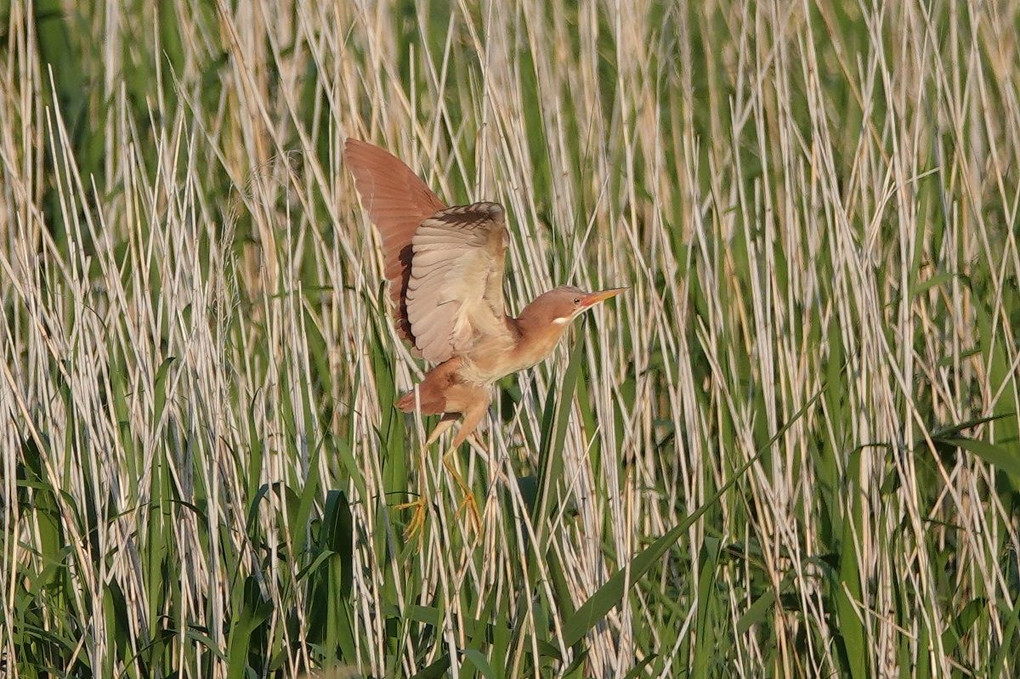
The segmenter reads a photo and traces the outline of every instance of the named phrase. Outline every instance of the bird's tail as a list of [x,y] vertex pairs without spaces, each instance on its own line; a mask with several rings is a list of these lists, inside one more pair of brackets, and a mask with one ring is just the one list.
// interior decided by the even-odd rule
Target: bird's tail
[[[419,394],[420,410],[423,415],[431,415],[444,413],[445,399],[438,395],[430,392],[434,391],[427,389],[426,383],[422,383],[419,387]],[[396,404],[399,409],[406,413],[414,412],[416,403],[415,394],[413,390],[400,397]]]
[[404,412],[413,412],[415,404],[414,392],[411,391],[400,397],[396,404],[399,409]]
[[[424,380],[418,385],[418,395],[417,399],[422,415],[442,414],[447,411],[447,391],[454,385],[456,372],[461,362],[461,358],[453,358],[437,366],[427,373]],[[396,405],[402,412],[414,412],[416,404],[415,392],[413,390],[400,397]]]

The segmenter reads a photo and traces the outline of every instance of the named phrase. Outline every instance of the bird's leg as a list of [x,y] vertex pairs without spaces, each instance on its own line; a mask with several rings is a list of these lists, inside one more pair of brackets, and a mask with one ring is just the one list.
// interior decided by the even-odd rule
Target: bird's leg
[[[427,514],[427,504],[425,498],[424,488],[421,488],[415,500],[399,504],[394,508],[398,511],[413,509],[412,517],[405,528],[404,535],[405,540],[409,542],[419,535],[424,526]],[[424,446],[420,451],[418,457],[419,483],[422,487],[427,483],[425,458],[426,450]]]
[[462,493],[463,497],[458,508],[458,515],[467,514],[469,518],[470,522],[476,533],[480,532],[481,528],[481,520],[476,501],[470,488],[456,467],[455,455],[457,451],[457,447],[453,446],[443,455],[443,464],[458,486]]
[[476,501],[470,488],[456,467],[455,456],[458,448],[476,428],[486,414],[489,400],[487,392],[483,398],[474,402],[467,408],[463,414],[464,419],[460,429],[455,437],[452,445],[443,458],[444,465],[462,492],[464,497],[458,510],[458,514],[467,513],[476,533],[480,533],[482,525]]
[[[427,503],[423,494],[419,494],[418,499],[397,505],[396,510],[401,511],[407,509],[413,509],[413,514],[405,529],[404,538],[409,541],[416,537],[424,527],[427,515]],[[456,413],[448,413],[443,415],[440,421],[433,430],[419,453],[419,471],[420,483],[424,484],[426,479],[424,458],[428,447],[438,439],[460,416]]]
[[455,449],[459,447],[473,433],[484,417],[487,411],[489,403],[488,393],[485,393],[485,399],[475,402],[463,412],[463,422],[454,439],[452,444]]
[[432,431],[424,444],[426,448],[439,439],[442,434],[452,426],[452,425],[459,417],[459,413],[446,413]]

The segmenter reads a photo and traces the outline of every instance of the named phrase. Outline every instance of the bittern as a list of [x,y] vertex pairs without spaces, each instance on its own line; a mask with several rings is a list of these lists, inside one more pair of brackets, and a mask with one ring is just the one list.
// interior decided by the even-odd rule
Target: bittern
[[[413,353],[436,365],[418,386],[397,400],[401,411],[443,416],[428,438],[426,448],[460,417],[464,419],[452,443],[451,454],[476,428],[488,411],[491,384],[507,375],[532,366],[549,356],[572,320],[587,309],[622,292],[622,288],[589,293],[572,286],[562,286],[542,294],[525,307],[515,319],[506,313],[503,284],[508,235],[503,207],[490,201],[448,208],[409,167],[384,149],[352,138],[345,142],[345,158],[364,206],[381,237],[386,277],[389,281],[397,333],[411,345]],[[447,460],[449,454],[443,459],[463,490],[469,490]]]

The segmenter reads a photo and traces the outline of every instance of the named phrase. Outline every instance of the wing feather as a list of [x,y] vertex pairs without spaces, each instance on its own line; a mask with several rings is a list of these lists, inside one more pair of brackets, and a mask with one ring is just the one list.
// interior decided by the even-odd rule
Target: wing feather
[[507,237],[502,207],[494,203],[483,203],[447,208],[429,188],[401,161],[383,149],[362,141],[348,139],[345,144],[345,160],[353,175],[364,206],[379,232],[384,253],[385,274],[390,283],[397,329],[427,361],[442,362],[456,354],[468,350],[480,340],[505,329],[506,319],[502,288]]
[[446,207],[432,191],[401,161],[386,151],[374,145],[354,139],[348,139],[345,144],[345,162],[355,178],[355,184],[367,212],[380,233],[384,255],[384,274],[391,283],[390,294],[393,301],[397,331],[405,339],[416,345],[407,314],[406,299],[407,286],[411,274],[412,240],[419,224]]
[[502,287],[507,236],[502,206],[494,203],[476,203],[442,210],[421,223],[412,240],[413,253],[406,297],[407,316],[417,348],[428,361],[441,362],[468,350],[482,339],[505,328],[506,319]]

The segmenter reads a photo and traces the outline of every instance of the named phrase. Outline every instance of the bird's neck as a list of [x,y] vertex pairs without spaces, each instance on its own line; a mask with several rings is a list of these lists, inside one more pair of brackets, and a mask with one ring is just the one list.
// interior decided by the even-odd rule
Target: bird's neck
[[522,368],[534,365],[549,356],[562,337],[569,324],[558,324],[538,323],[523,315],[517,319],[513,319],[513,323],[518,332],[518,338],[514,352]]

